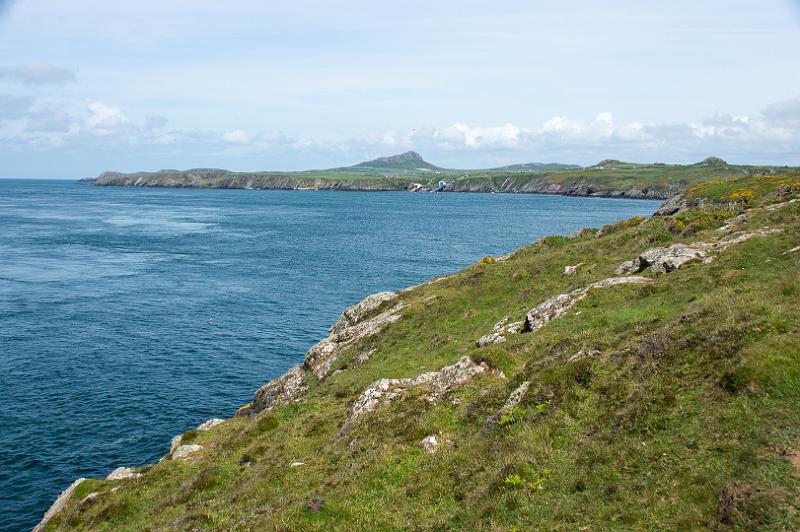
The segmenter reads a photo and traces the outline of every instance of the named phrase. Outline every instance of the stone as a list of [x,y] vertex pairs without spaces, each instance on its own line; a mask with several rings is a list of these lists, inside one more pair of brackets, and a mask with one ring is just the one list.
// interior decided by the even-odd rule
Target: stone
[[670,197],[655,211],[654,216],[670,216],[675,214],[688,208],[687,200],[683,194],[678,194]]
[[201,424],[195,429],[201,431],[206,431],[220,424],[225,422],[225,420],[218,418],[212,418]]
[[617,285],[630,283],[639,284],[648,283],[649,278],[633,276],[631,277],[621,277],[609,278],[590,284],[583,288],[577,289],[565,294],[560,294],[546,300],[527,313],[522,330],[524,332],[535,332],[546,324],[555,319],[562,316],[567,312],[578,302],[586,297],[592,289],[602,289]]
[[708,256],[709,246],[703,243],[695,245],[677,244],[669,246],[649,249],[631,261],[623,263],[615,270],[615,274],[638,273],[649,267],[655,273],[667,273],[673,271],[690,262],[702,261]]
[[564,275],[570,276],[575,275],[579,267],[583,266],[584,263],[579,263],[573,266],[566,266],[564,270]]
[[354,360],[353,365],[356,367],[360,366],[368,362],[377,350],[373,348],[372,350],[366,351],[359,354]]
[[189,444],[187,445],[181,445],[175,449],[171,456],[171,460],[183,460],[188,459],[190,455],[199,451],[204,447],[194,444]]
[[290,466],[291,467],[293,468],[298,467],[305,465],[305,463],[297,461],[291,463]]
[[69,501],[75,490],[86,478],[79,478],[72,483],[66,490],[64,490],[45,513],[41,521],[33,528],[33,532],[43,532],[50,520],[61,511],[62,511]]
[[[401,318],[400,311],[405,306],[400,303],[373,317],[353,323],[350,327],[337,326],[333,327],[330,335],[310,348],[306,355],[304,362],[304,367],[313,373],[318,380],[322,380],[329,375],[333,365],[342,353],[355,342],[378,333],[389,324],[397,321]],[[362,312],[353,312],[350,318],[346,318],[342,323],[351,323],[355,316],[363,316]]]
[[476,342],[477,347],[485,347],[489,345],[501,343],[508,341],[503,334],[499,332],[494,332],[483,336]]
[[522,326],[523,322],[516,322],[509,324],[507,323],[511,320],[511,316],[506,316],[494,325],[491,333],[483,336],[476,342],[476,347],[485,347],[494,344],[503,343],[507,341],[505,334],[513,334],[519,331]]
[[345,309],[341,316],[337,321],[330,329],[330,334],[335,334],[353,326],[364,319],[364,317],[376,309],[384,303],[395,299],[399,296],[395,292],[383,291],[368,296],[359,302]]
[[140,478],[142,475],[132,468],[126,467],[118,467],[109,474],[106,478],[106,480],[127,480]]
[[520,405],[526,394],[531,384],[531,381],[524,381],[512,391],[503,406],[489,417],[486,421],[485,428],[488,429],[493,429],[499,427],[499,422],[502,416],[507,414],[510,410]]
[[796,246],[796,247],[790,249],[784,252],[783,251],[783,255],[787,255],[800,251],[800,246]]
[[568,361],[570,363],[574,363],[588,358],[592,358],[597,356],[601,354],[599,350],[588,349],[590,350],[582,350],[577,353],[569,358]]
[[377,380],[363,391],[351,407],[345,427],[349,426],[358,418],[376,409],[380,404],[391,401],[404,393],[406,387],[420,386],[424,384],[430,386],[430,391],[427,398],[430,402],[436,402],[449,391],[458,386],[463,384],[476,375],[491,371],[485,363],[477,364],[468,356],[464,356],[455,363],[444,367],[437,371],[423,373],[413,378],[389,379],[385,378]]
[[430,435],[425,438],[420,442],[420,446],[424,451],[428,453],[433,454],[438,450],[440,446],[440,442],[435,435]]
[[770,205],[764,207],[765,210],[770,211],[775,211],[797,202],[800,201],[800,199],[795,198],[784,202],[778,203]]
[[780,232],[779,228],[767,228],[759,230],[746,232],[736,232],[722,238],[716,242],[699,242],[691,244],[676,244],[669,246],[649,249],[632,260],[621,263],[614,272],[619,275],[623,274],[638,273],[649,267],[653,273],[669,273],[687,264],[699,261],[705,263],[711,262],[715,257],[714,253],[725,250],[730,246],[743,242],[757,236],[764,236]]
[[503,407],[506,411],[517,406],[521,403],[531,384],[531,381],[524,381],[516,388],[512,391],[508,398]]
[[282,376],[261,386],[255,393],[250,411],[253,415],[263,411],[268,411],[281,404],[297,400],[308,388],[305,372],[303,366],[298,365],[291,368]]

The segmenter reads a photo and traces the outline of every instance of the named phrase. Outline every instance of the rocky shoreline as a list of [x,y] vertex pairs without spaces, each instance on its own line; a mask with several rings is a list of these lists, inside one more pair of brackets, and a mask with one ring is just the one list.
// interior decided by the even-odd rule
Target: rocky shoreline
[[[274,190],[378,192],[416,191],[419,185],[413,179],[404,177],[368,178],[345,180],[328,178],[282,175],[234,175],[198,172],[186,172],[178,174],[130,174],[106,173],[95,179],[89,178],[80,181],[100,186],[163,188],[202,188],[223,189]],[[508,178],[498,185],[488,179],[457,179],[447,184],[440,192],[504,193],[517,194],[539,194],[584,197],[665,200],[679,192],[680,188],[634,188],[619,190],[587,182],[564,184],[552,183],[538,177],[520,183]]]

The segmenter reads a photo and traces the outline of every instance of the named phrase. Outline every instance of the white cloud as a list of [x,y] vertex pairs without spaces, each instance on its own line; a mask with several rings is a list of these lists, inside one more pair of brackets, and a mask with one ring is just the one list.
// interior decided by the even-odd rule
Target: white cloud
[[90,132],[95,135],[103,137],[128,130],[131,125],[130,121],[124,113],[117,107],[100,102],[93,102],[87,105],[90,113],[86,120],[86,124]]
[[223,137],[224,141],[233,144],[239,144],[243,145],[248,144],[251,142],[250,136],[246,132],[242,130],[234,130],[223,133]]
[[0,95],[0,145],[39,151],[67,148],[74,152],[121,148],[135,154],[181,154],[182,161],[211,160],[218,167],[235,167],[238,161],[250,168],[279,169],[336,166],[411,149],[418,151],[433,163],[458,167],[496,166],[515,162],[550,161],[590,164],[605,158],[625,159],[638,161],[693,162],[712,154],[744,163],[800,164],[800,101],[790,100],[747,115],[712,114],[692,122],[665,124],[618,120],[609,112],[600,112],[592,118],[555,116],[532,128],[510,123],[498,125],[474,125],[458,122],[448,126],[406,131],[389,130],[360,136],[332,139],[288,135],[281,132],[249,133],[241,128],[222,132],[167,128],[168,120],[161,116],[147,116],[137,121],[118,106],[98,101],[88,103],[67,99]]
[[473,127],[463,123],[457,123],[442,130],[434,130],[433,137],[444,147],[456,148],[465,147],[473,149],[500,147],[512,147],[518,145],[522,129],[512,124],[507,124],[499,126],[481,127]]
[[44,85],[49,84],[62,85],[76,80],[76,74],[70,70],[45,63],[25,63],[16,65],[9,67],[0,67],[0,79],[10,80],[29,85]]

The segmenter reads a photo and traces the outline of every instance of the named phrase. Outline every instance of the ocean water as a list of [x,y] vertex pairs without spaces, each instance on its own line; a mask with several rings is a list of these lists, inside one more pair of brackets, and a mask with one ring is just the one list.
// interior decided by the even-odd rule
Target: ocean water
[[399,289],[461,268],[483,256],[501,254],[550,234],[561,234],[655,211],[659,202],[531,195],[439,194],[106,188],[55,181],[0,180],[0,530],[31,529],[57,495],[79,476],[102,477],[118,466],[154,463],[168,450],[170,438],[212,417],[227,417],[251,399],[255,388],[302,360],[306,350],[324,335],[343,308],[376,291]]

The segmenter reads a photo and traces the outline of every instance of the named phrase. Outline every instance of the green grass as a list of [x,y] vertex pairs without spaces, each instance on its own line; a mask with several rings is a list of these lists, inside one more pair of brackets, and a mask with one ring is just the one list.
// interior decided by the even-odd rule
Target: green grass
[[[692,198],[706,197],[705,205],[674,217],[631,220],[571,237],[548,237],[521,250],[506,262],[477,263],[452,277],[404,293],[404,318],[351,348],[337,365],[345,371],[311,386],[302,403],[283,406],[254,418],[236,418],[192,438],[204,447],[195,463],[165,461],[149,467],[139,480],[112,483],[98,480],[90,488],[104,493],[89,505],[71,504],[52,527],[99,530],[185,529],[278,530],[665,530],[728,529],[795,530],[800,528],[800,476],[786,456],[800,447],[800,254],[783,254],[800,243],[800,202],[770,212],[758,206],[797,197],[796,178],[742,178],[730,183],[713,183],[691,190]],[[547,298],[610,276],[619,263],[654,245],[720,239],[719,227],[741,213],[741,229],[780,227],[783,231],[734,245],[709,264],[692,264],[669,274],[653,275],[649,285],[628,285],[594,291],[567,314],[534,333],[510,336],[508,342],[479,350],[474,342],[507,314],[520,320],[526,311]],[[419,388],[365,416],[348,435],[338,436],[350,405],[362,390],[381,377],[410,377],[451,363],[467,354],[504,371],[507,380],[481,375],[432,406]],[[524,401],[494,428],[485,424],[524,379],[532,382]],[[445,442],[437,454],[423,453],[418,442],[435,433]],[[377,350],[366,364],[354,369],[351,360],[368,348]],[[572,364],[566,360],[586,348],[601,354]],[[736,489],[742,496],[720,507],[720,493]],[[753,196],[732,203],[731,191],[753,189]],[[564,265],[584,263],[574,276],[563,276]],[[325,502],[317,512],[306,506],[317,496]]]

